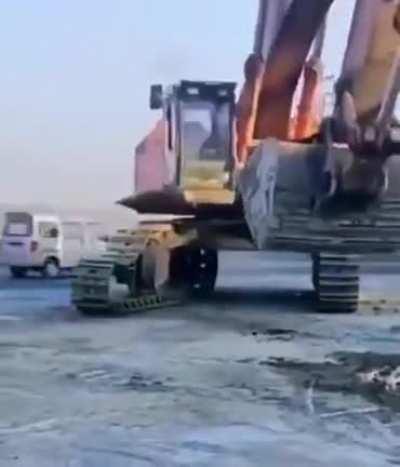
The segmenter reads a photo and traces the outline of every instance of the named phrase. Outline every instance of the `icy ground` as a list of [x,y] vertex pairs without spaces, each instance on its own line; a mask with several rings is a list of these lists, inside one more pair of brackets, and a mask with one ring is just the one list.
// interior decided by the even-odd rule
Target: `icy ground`
[[4,270],[0,274],[0,467],[31,467],[234,466],[359,467],[400,465],[400,395],[396,384],[400,362],[400,296],[398,267],[367,266],[363,278],[363,304],[360,314],[326,316],[313,313],[308,264],[296,257],[235,255],[224,256],[218,291],[214,301],[123,318],[83,318],[69,306],[69,280],[45,281],[35,278],[19,281],[10,280]]

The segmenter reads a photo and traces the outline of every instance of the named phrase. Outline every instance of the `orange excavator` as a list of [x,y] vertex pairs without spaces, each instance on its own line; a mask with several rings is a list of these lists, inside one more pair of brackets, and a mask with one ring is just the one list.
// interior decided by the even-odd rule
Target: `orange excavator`
[[109,251],[102,258],[82,260],[73,287],[73,301],[82,312],[100,308],[132,310],[158,306],[174,301],[208,295],[214,290],[218,269],[218,250],[271,250],[309,253],[312,258],[316,305],[319,310],[327,312],[352,312],[357,310],[359,299],[359,258],[362,254],[395,252],[400,248],[400,128],[394,114],[400,83],[400,9],[398,0],[357,0],[340,76],[336,84],[335,106],[330,114],[325,110],[322,55],[329,13],[334,0],[260,0],[254,47],[245,64],[245,83],[236,101],[235,83],[204,81],[183,81],[167,88],[157,85],[151,88],[151,108],[162,110],[162,117],[152,135],[138,147],[136,162],[136,193],[118,202],[142,214],[169,215],[170,220],[144,223],[135,231],[119,232],[109,240]]

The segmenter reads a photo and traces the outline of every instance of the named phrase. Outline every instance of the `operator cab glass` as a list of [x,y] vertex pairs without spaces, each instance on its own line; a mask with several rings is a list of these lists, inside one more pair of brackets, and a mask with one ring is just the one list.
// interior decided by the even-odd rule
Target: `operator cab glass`
[[186,103],[182,103],[182,152],[185,161],[189,163],[198,161],[227,162],[230,155],[230,111],[229,104],[217,104],[210,102],[200,102]]
[[181,94],[180,107],[180,185],[183,189],[187,197],[193,201],[202,202],[227,202],[227,195],[231,198],[232,192],[230,185],[230,174],[233,157],[233,114],[234,96],[232,87],[227,88],[222,85],[203,84],[198,86],[186,87]]

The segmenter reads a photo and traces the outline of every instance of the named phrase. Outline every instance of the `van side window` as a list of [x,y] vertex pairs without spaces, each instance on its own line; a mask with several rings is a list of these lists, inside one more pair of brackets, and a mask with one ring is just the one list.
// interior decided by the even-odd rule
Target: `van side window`
[[40,222],[39,225],[39,234],[41,238],[45,238],[47,239],[51,238],[55,238],[59,235],[54,235],[56,231],[57,233],[58,231],[58,227],[55,223],[49,222]]
[[68,223],[63,223],[63,231],[64,239],[69,240],[83,240],[84,236],[84,231],[83,227],[80,223],[70,222]]

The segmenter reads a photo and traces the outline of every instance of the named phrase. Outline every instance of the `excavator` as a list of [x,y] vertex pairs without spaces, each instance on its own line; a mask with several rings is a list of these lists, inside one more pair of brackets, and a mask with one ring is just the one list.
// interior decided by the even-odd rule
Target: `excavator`
[[101,310],[114,311],[136,311],[211,296],[216,284],[219,251],[282,251],[307,253],[311,258],[316,308],[322,312],[355,312],[359,306],[359,266],[361,256],[372,253],[391,254],[400,248],[400,127],[395,115],[397,98],[400,88],[400,0],[356,0],[341,72],[335,86],[335,101],[331,112],[324,105],[324,70],[322,58],[329,15],[334,0],[260,0],[253,50],[245,62],[243,86],[237,99],[235,82],[183,81],[166,88],[160,85],[151,86],[150,107],[163,113],[157,125],[158,149],[146,151],[146,143],[136,161],[136,192],[118,203],[143,215],[157,216],[131,231],[119,231],[108,239],[108,251],[100,257],[83,259],[77,269],[72,288],[72,302],[84,313]]

